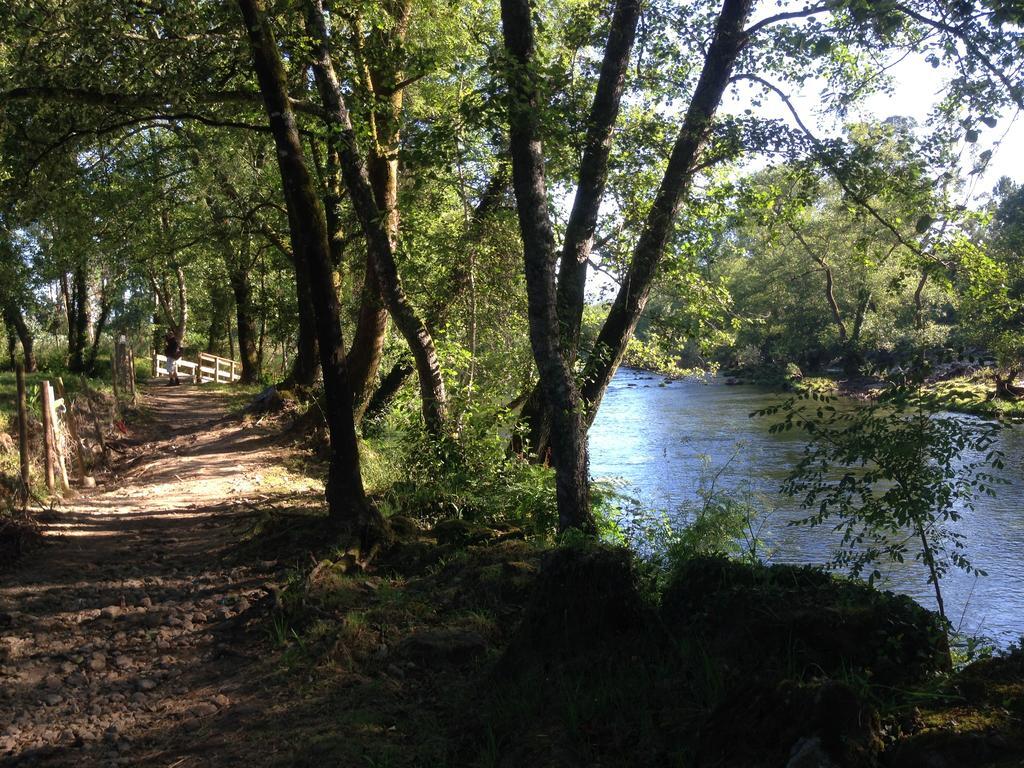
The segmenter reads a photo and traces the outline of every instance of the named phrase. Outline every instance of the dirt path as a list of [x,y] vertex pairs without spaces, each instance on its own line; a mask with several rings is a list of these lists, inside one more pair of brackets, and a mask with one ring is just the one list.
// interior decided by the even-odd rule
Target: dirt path
[[[260,698],[274,695],[261,652],[265,636],[246,636],[242,621],[267,600],[266,582],[281,571],[275,561],[233,566],[226,555],[253,521],[255,510],[283,493],[286,451],[274,443],[272,434],[225,417],[224,399],[190,387],[148,389],[145,403],[153,422],[142,429],[152,440],[105,485],[69,502],[47,521],[50,543],[11,572],[0,576],[0,763],[14,765],[160,765],[187,768],[200,765],[232,765],[243,759],[238,749],[223,749],[233,737],[258,727],[269,708]],[[291,475],[289,492],[296,491],[296,477]]]

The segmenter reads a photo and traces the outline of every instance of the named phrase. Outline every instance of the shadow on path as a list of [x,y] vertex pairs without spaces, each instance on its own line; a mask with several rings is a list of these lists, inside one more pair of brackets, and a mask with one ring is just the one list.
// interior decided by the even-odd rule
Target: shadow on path
[[213,742],[241,736],[265,715],[260,702],[268,666],[260,657],[265,638],[246,636],[234,619],[266,596],[265,583],[281,573],[282,566],[274,561],[234,564],[230,554],[264,504],[287,493],[318,498],[318,484],[286,473],[287,450],[275,444],[273,434],[227,415],[223,396],[195,387],[150,386],[143,391],[147,421],[126,442],[143,442],[142,451],[105,485],[75,497],[44,519],[48,544],[0,579],[0,761],[7,765],[232,765]]

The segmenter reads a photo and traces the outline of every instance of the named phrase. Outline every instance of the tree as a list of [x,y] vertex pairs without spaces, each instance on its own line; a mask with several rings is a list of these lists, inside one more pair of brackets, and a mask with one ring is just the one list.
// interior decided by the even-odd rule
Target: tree
[[841,535],[831,565],[846,568],[856,577],[870,568],[870,582],[882,576],[876,565],[883,559],[902,563],[910,553],[926,567],[941,617],[947,619],[940,581],[951,566],[981,574],[964,554],[965,540],[952,524],[971,512],[977,494],[994,495],[996,486],[1005,481],[993,472],[1003,469],[1002,453],[994,448],[999,425],[938,414],[938,407],[913,386],[894,387],[880,401],[858,408],[840,408],[827,398],[807,394],[753,415],[784,415],[769,428],[773,432],[801,429],[809,440],[802,457],[783,485],[782,492],[802,499],[802,506],[813,513],[796,524],[815,526],[829,524]]
[[960,313],[963,339],[994,354],[996,362],[994,397],[1017,401],[1024,398],[1024,389],[1015,383],[1024,365],[1024,268],[1021,257],[1024,246],[1024,227],[1021,223],[1024,212],[1024,188],[1004,178],[997,187],[989,228],[980,235],[980,244],[963,238],[958,244],[958,284],[961,297]]
[[275,37],[268,23],[260,0],[238,0],[249,37],[254,66],[277,150],[278,165],[289,215],[293,257],[303,262],[310,276],[321,366],[327,391],[326,404],[332,451],[326,490],[330,515],[337,524],[366,545],[381,537],[385,524],[379,513],[366,500],[361,478],[359,456],[352,410],[352,394],[348,379],[337,296],[333,285],[326,217],[305,160],[293,110],[290,102],[284,68]]

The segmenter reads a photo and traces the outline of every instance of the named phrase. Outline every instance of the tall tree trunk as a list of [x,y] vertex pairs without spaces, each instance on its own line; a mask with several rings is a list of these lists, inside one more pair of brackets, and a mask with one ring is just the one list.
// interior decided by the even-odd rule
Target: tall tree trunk
[[386,339],[388,312],[383,300],[374,268],[373,259],[368,253],[366,259],[366,271],[360,293],[360,301],[356,327],[348,354],[349,364],[352,375],[354,395],[354,416],[358,425],[361,421],[372,395]]
[[187,325],[189,317],[189,308],[185,276],[183,267],[179,264],[175,264],[174,270],[177,287],[178,299],[178,311],[176,322],[175,335],[179,342],[183,344],[187,329]]
[[737,59],[747,40],[743,27],[754,0],[724,0],[698,82],[670,156],[667,168],[634,250],[628,269],[585,368],[582,393],[588,409],[588,422],[592,423],[605,392],[619,365],[645,306],[681,202],[689,191],[702,149],[709,135],[714,117],[730,79]]
[[358,149],[355,132],[335,75],[329,51],[328,39],[321,0],[307,0],[306,26],[313,41],[313,72],[328,121],[337,133],[339,159],[350,200],[367,240],[367,245],[373,255],[374,268],[385,302],[396,325],[410,347],[419,377],[423,417],[429,432],[436,437],[442,436],[446,430],[447,412],[447,397],[442,374],[432,337],[405,294],[399,276],[392,242],[373,195],[366,164]]
[[241,365],[241,383],[251,384],[259,380],[256,339],[255,308],[252,301],[252,289],[250,275],[252,264],[248,254],[250,246],[250,233],[244,228],[241,234],[244,245],[241,252],[232,237],[232,232],[227,214],[220,202],[211,193],[205,199],[213,221],[215,237],[220,248],[229,283],[234,297],[239,356]]
[[25,371],[31,373],[37,371],[37,365],[34,353],[34,339],[21,310],[16,304],[8,303],[3,310],[4,320],[9,329],[13,329],[21,343],[23,352]]
[[[237,257],[229,268],[229,278],[235,301],[239,360],[242,368],[240,382],[246,384],[256,383],[260,377],[257,343],[257,331],[255,319],[255,309],[252,299],[252,290],[249,259]],[[248,233],[244,233],[244,237],[248,238]]]
[[[585,296],[587,269],[600,207],[606,184],[613,131],[618,117],[622,93],[640,13],[640,0],[619,0],[614,10],[599,77],[588,119],[588,128],[579,170],[579,179],[563,242],[558,277],[558,314],[562,336],[562,348],[571,369],[578,355]],[[524,404],[520,416],[530,448],[541,461],[547,456],[552,423],[552,414],[538,384]],[[527,446],[515,444],[513,449],[522,453]]]
[[289,375],[286,384],[308,388],[312,387],[316,381],[320,363],[316,331],[316,320],[312,305],[313,293],[308,267],[297,259],[295,263],[296,293],[298,305],[298,323],[295,353]]
[[292,251],[296,261],[306,266],[310,280],[321,365],[324,378],[326,413],[332,448],[326,493],[330,516],[338,525],[367,545],[385,532],[386,524],[380,514],[367,502],[362,483],[358,448],[352,412],[352,392],[348,381],[338,299],[334,286],[326,219],[319,195],[304,158],[295,116],[290,103],[284,66],[273,32],[265,17],[262,0],[238,0],[250,41],[255,69],[277,150],[277,157],[291,228]]
[[230,322],[232,295],[225,285],[225,275],[218,271],[211,274],[207,283],[207,289],[209,294],[211,307],[210,322],[205,351],[210,354],[223,355],[226,349],[226,339]]
[[17,362],[17,336],[15,328],[7,321],[5,316],[5,328],[7,336],[9,360],[12,371],[16,368]]
[[[260,231],[294,266],[298,324],[294,358],[288,374],[278,386],[283,389],[289,389],[295,387],[310,388],[315,384],[320,365],[319,360],[312,292],[308,267],[303,261],[296,259],[290,246],[284,242],[275,230],[260,220]],[[292,214],[288,210],[289,228],[292,228]]]
[[535,78],[535,45],[529,0],[501,0],[501,12],[504,43],[511,60],[508,68],[510,143],[514,186],[523,247],[528,306],[530,340],[544,394],[552,410],[553,431],[552,442],[560,530],[576,528],[592,533],[597,529],[590,510],[587,443],[583,409],[572,371],[563,355],[557,308],[554,238],[548,211],[544,161],[538,123],[539,100]]
[[922,268],[922,272],[914,293],[914,327],[918,330],[923,330],[925,326],[923,294],[929,277],[929,273],[927,268]]
[[[469,225],[458,243],[463,248],[471,248],[475,242],[484,236],[484,226],[491,214],[499,208],[507,190],[510,179],[508,163],[502,159],[473,209]],[[456,305],[459,298],[469,287],[469,260],[456,263],[448,283],[450,287],[442,291],[426,311],[428,325],[435,328],[442,325],[452,307]],[[407,379],[415,372],[415,367],[401,360],[381,380],[380,385],[373,395],[365,415],[376,416],[386,410]]]
[[69,332],[68,336],[69,344],[69,368],[72,372],[81,373],[85,372],[85,353],[88,342],[87,336],[88,314],[88,288],[87,271],[84,265],[77,265],[73,271],[71,289],[68,305],[69,315]]
[[94,324],[91,344],[86,363],[86,371],[90,374],[94,374],[103,332],[112,310],[112,299],[109,293],[109,284],[101,278],[99,302],[99,313]]
[[579,170],[579,181],[564,236],[558,280],[558,311],[567,355],[570,363],[574,362],[578,349],[585,299],[587,267],[597,223],[599,209],[606,185],[613,130],[618,118],[621,99],[640,13],[640,0],[619,0],[616,5],[610,27],[599,77],[587,124],[588,128]]
[[[369,97],[372,140],[367,150],[367,174],[377,208],[393,250],[397,247],[399,230],[398,187],[398,150],[403,91],[398,85],[403,78],[403,46],[407,32],[411,4],[409,0],[388,0],[383,5],[388,23],[375,25],[370,46],[371,58],[365,61],[365,85]],[[376,256],[372,247],[366,250],[365,272],[357,328],[350,353],[356,422],[360,421],[369,403],[377,377],[387,329],[387,311],[377,274],[378,268]]]
[[[177,309],[175,306],[165,279],[158,281],[156,275],[150,274],[150,279],[156,300],[157,307],[162,315],[167,327],[181,344],[185,336],[189,314],[187,287],[185,281],[184,270],[180,264],[173,264],[172,268],[174,272],[177,288]],[[155,342],[159,345],[161,335],[156,333]]]

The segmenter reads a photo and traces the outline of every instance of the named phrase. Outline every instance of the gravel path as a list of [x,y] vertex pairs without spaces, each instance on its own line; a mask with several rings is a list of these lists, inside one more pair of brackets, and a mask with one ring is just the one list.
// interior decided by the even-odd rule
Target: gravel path
[[268,594],[264,587],[279,567],[274,561],[232,567],[225,552],[252,523],[253,510],[275,494],[270,483],[279,483],[284,450],[274,445],[271,435],[225,417],[221,400],[190,387],[150,388],[145,396],[153,437],[106,485],[70,501],[47,520],[48,544],[0,579],[0,765],[223,765],[205,739],[215,722],[218,734],[245,731],[248,716],[258,714],[259,638],[246,637],[241,619],[253,614]]

